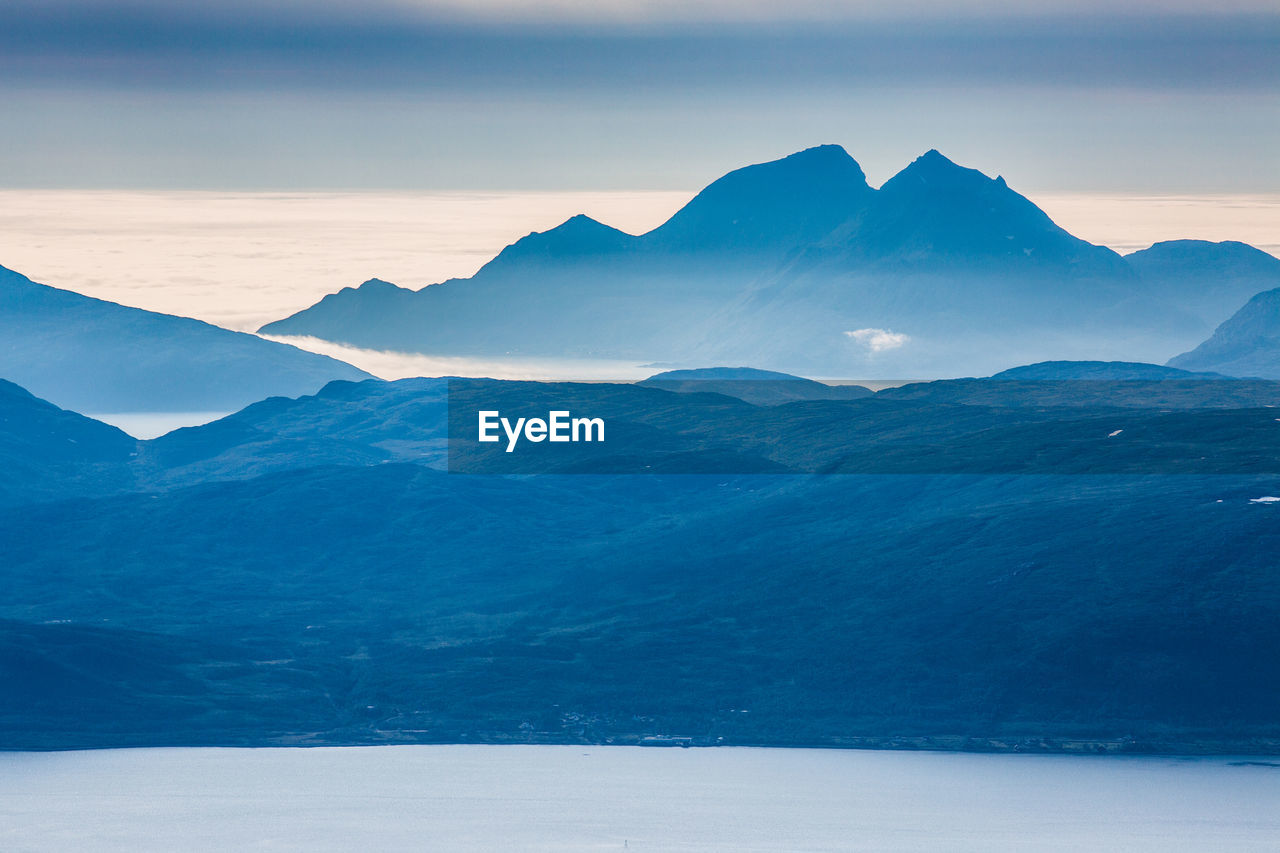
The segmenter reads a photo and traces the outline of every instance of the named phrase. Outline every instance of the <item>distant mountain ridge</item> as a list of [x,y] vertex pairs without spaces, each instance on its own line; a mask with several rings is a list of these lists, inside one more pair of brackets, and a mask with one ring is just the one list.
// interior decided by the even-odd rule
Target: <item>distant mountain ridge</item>
[[1164,380],[1227,379],[1226,375],[1208,372],[1197,372],[1161,365],[1134,362],[1056,361],[1016,367],[994,374],[991,378],[997,380],[1101,380],[1122,381],[1141,380],[1145,381]]
[[247,334],[223,329],[200,321],[133,308],[33,282],[20,274],[0,266],[0,375],[59,405],[85,413],[234,410],[271,395],[295,396],[315,391],[333,379],[367,379],[370,375],[341,361]]
[[[0,382],[0,679],[0,748],[458,743],[632,744],[673,734],[699,744],[1247,754],[1280,752],[1275,700],[1280,683],[1276,501],[1280,437],[1275,421],[1280,383],[1257,381],[954,380],[912,384],[851,400],[801,400],[759,407],[718,393],[676,393],[635,383],[563,383],[420,379],[331,383],[314,396],[266,399],[220,421],[141,442]],[[448,412],[474,415],[457,383],[545,413],[550,400],[610,418],[608,456],[528,472],[579,470],[592,476],[471,476],[440,471]],[[645,475],[609,476],[608,465],[642,451]],[[700,458],[716,476],[683,476]]]
[[716,393],[737,398],[756,405],[774,405],[799,400],[845,400],[871,396],[872,392],[861,385],[830,385],[790,374],[744,367],[716,367],[666,371],[649,377],[638,384],[682,393]]
[[117,428],[56,406],[11,382],[0,379],[0,505],[40,499],[55,499],[73,495],[90,495],[124,489],[132,483],[124,468],[137,454],[138,442]]
[[1232,375],[1271,379],[1280,378],[1280,287],[1257,294],[1236,313],[1217,328],[1211,337],[1192,350],[1175,357],[1168,362],[1169,366],[1191,370],[1212,370]]
[[632,236],[582,215],[514,242],[473,276],[411,290],[375,282],[327,296],[311,307],[262,328],[272,335],[307,335],[368,348],[467,356],[554,356],[711,364],[746,363],[787,372],[853,376],[986,375],[1007,365],[1068,358],[1160,362],[1202,340],[1250,295],[1280,285],[1280,261],[1248,246],[1181,241],[1161,244],[1127,257],[1072,236],[1004,181],[957,165],[933,149],[874,190],[858,163],[839,146],[825,145],[732,172],[713,182],[663,224],[644,234]]
[[1206,311],[1220,305],[1230,306],[1230,310],[1218,317],[1214,325],[1225,321],[1231,313],[1261,291],[1280,286],[1280,259],[1250,245],[1235,241],[1172,240],[1157,243],[1147,249],[1126,255],[1125,260],[1145,280],[1155,283],[1184,303]]
[[[1255,473],[1276,470],[1280,438],[1271,406],[1280,401],[1280,382],[1215,379],[1174,371],[1158,381],[1098,376],[1081,381],[1035,366],[1034,379],[965,379],[916,383],[874,392],[857,385],[834,386],[803,379],[680,379],[622,383],[570,383],[428,378],[331,382],[313,396],[269,398],[216,421],[140,442],[107,424],[58,408],[9,382],[0,386],[0,505],[162,491],[196,484],[240,480],[304,468],[401,464],[471,473],[1048,473]],[[525,417],[557,409],[591,413],[609,422],[608,446],[538,444],[511,456],[495,445],[473,446],[475,412],[485,408]],[[750,376],[760,373],[733,367],[727,375]],[[1127,437],[1113,441],[1116,428]]]

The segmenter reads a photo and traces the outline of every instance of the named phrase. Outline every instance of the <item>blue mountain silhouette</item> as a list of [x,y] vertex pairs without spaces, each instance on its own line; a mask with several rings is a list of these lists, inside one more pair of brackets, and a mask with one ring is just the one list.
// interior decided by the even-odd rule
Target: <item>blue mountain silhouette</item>
[[825,145],[732,172],[709,185],[661,226],[643,235],[630,235],[583,216],[515,242],[473,276],[413,290],[369,285],[328,296],[312,307],[262,328],[267,333],[318,337],[368,347],[445,355],[595,357],[683,363],[746,363],[790,372],[857,375],[985,375],[1012,364],[1059,359],[1094,359],[1160,362],[1200,341],[1250,294],[1280,285],[1280,272],[1251,254],[1252,264],[1241,264],[1239,243],[1202,246],[1197,264],[1178,264],[1168,243],[1126,258],[1070,235],[1003,180],[956,164],[931,150],[874,190],[859,165],[838,145]]
[[1190,370],[1215,371],[1234,376],[1243,376],[1273,379],[1280,378],[1280,287],[1255,295],[1235,314],[1219,326],[1209,338],[1194,349],[1175,357],[1168,362],[1170,366]]
[[296,395],[313,392],[331,380],[369,378],[368,374],[338,360],[191,319],[142,310],[39,284],[16,272],[0,267],[0,365],[1,375],[62,406],[84,412],[233,410],[270,395]]

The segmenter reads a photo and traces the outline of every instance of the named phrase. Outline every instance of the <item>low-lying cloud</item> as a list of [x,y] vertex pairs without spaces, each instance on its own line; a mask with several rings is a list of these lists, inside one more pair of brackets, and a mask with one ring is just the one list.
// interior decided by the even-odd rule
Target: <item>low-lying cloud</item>
[[890,330],[875,328],[865,328],[844,332],[844,334],[855,342],[863,346],[872,354],[900,348],[910,341],[910,337],[902,333],[896,333]]

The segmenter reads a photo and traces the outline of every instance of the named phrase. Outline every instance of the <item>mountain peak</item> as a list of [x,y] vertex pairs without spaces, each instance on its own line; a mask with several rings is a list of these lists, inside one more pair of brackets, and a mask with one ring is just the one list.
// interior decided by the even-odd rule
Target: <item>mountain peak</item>
[[895,263],[910,265],[956,265],[989,271],[1019,269],[1046,264],[1070,271],[1074,275],[1133,275],[1116,254],[1109,249],[1093,246],[1061,230],[1041,209],[1009,187],[1003,177],[992,178],[977,170],[959,165],[932,148],[882,185],[876,196],[871,215],[845,239],[861,259],[893,258]]
[[805,164],[812,164],[818,166],[825,164],[839,168],[846,168],[851,166],[861,173],[861,168],[844,147],[838,144],[830,143],[810,147],[786,156],[777,161],[772,161],[778,163],[790,163],[794,165]]
[[559,250],[590,252],[614,249],[631,240],[632,236],[583,214],[576,214],[555,227],[543,232],[535,232],[518,241],[511,248],[519,247],[526,243],[526,248],[532,248],[535,244],[539,249],[554,247]]
[[1003,178],[991,179],[980,171],[958,165],[935,149],[930,149],[885,183],[881,189],[890,191],[927,186],[931,189],[946,188],[975,188],[991,185],[1007,188]]
[[624,233],[585,214],[579,213],[566,220],[558,226],[541,233],[547,235],[553,234],[568,235],[582,235],[617,234]]
[[840,145],[830,144],[809,148],[773,161],[735,169],[709,185],[664,224],[643,237],[652,245],[677,250],[712,247],[735,250],[769,250],[817,240],[864,209],[873,193],[860,166]]
[[637,238],[583,214],[576,214],[548,231],[531,233],[507,247],[486,267],[496,264],[500,266],[517,260],[544,257],[549,259],[566,257],[609,254],[623,249]]

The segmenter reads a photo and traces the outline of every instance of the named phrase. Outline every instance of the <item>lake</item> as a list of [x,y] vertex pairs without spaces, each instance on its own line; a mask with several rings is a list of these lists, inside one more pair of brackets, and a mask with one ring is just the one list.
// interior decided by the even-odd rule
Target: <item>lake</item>
[[846,750],[453,745],[289,749],[172,748],[0,754],[0,850],[13,851],[429,850],[434,851],[778,851],[1275,850],[1280,842],[1280,764],[1268,759],[1040,756]]

